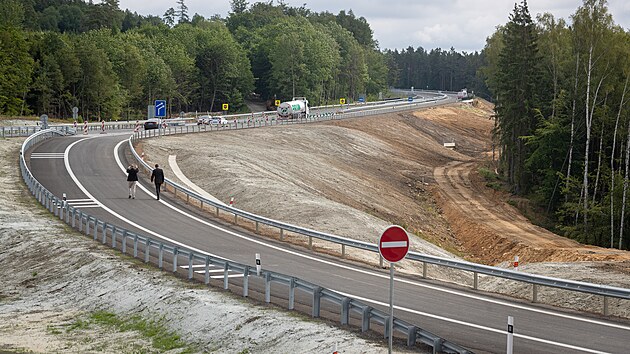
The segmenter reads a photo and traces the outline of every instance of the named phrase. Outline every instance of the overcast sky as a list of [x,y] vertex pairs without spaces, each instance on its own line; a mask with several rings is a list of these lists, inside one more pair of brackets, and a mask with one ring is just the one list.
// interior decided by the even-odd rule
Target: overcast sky
[[[508,0],[330,0],[283,0],[288,6],[297,7],[303,5],[315,12],[328,11],[335,14],[342,10],[352,10],[356,17],[365,17],[372,29],[381,49],[403,49],[411,46],[415,48],[422,47],[428,50],[439,47],[446,50],[453,46],[458,51],[474,52],[483,49],[486,38],[492,34],[497,26],[506,23],[516,2]],[[568,22],[570,17],[582,3],[582,0],[528,0],[529,10],[533,17],[540,13],[550,12],[557,18],[565,18]],[[162,16],[168,8],[177,6],[177,0],[120,0],[120,8],[141,14]],[[215,14],[225,18],[230,10],[230,0],[185,0],[190,17],[196,13],[208,18]],[[627,30],[630,26],[630,0],[608,0],[608,7],[616,24],[620,25]],[[250,0],[250,4],[258,1]]]

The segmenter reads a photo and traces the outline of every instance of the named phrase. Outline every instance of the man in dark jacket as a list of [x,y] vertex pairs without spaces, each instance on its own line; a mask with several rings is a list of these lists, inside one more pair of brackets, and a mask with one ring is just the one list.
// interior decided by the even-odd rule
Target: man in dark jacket
[[138,179],[138,174],[139,170],[137,165],[133,164],[128,166],[127,171],[126,171],[128,175],[127,178],[129,190],[129,198],[131,198],[135,199],[136,191],[136,186]]
[[155,183],[156,189],[157,200],[161,199],[160,198],[160,189],[161,185],[164,181],[164,175],[163,171],[159,166],[158,164],[155,164],[155,168],[152,172],[151,179],[151,181]]

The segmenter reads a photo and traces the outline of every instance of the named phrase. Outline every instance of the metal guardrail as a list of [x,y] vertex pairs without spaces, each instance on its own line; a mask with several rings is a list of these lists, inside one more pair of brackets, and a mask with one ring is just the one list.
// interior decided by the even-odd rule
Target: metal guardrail
[[[473,289],[478,290],[478,275],[482,274],[532,284],[532,302],[538,302],[538,287],[542,286],[602,296],[603,300],[602,313],[608,315],[608,303],[609,297],[630,300],[630,289],[588,283],[525,273],[463,261],[431,256],[415,252],[409,252],[406,259],[423,263],[423,278],[427,277],[427,264],[446,267],[465,271],[473,273]],[[367,251],[378,253],[377,245],[317,231],[301,227],[264,217],[212,201],[168,179],[164,183],[172,189],[176,197],[178,193],[185,195],[187,203],[191,198],[198,201],[202,209],[204,204],[216,208],[217,216],[220,210],[233,214],[235,224],[238,216],[254,222],[258,232],[259,224],[280,229],[280,239],[283,240],[283,232],[287,231],[308,237],[309,248],[312,249],[312,237],[341,245],[341,256],[346,257],[346,246]],[[339,119],[388,113],[413,109],[425,103],[444,99],[448,96],[444,95],[440,97],[397,106],[380,107],[372,110],[326,115],[286,121],[276,121],[280,124],[300,124],[318,121]],[[139,139],[163,135],[199,132],[203,131],[181,127],[181,129],[167,129],[153,133],[137,132],[129,138],[129,146],[135,159],[149,172],[153,169],[141,159],[133,147],[133,143]],[[220,127],[214,130],[239,129],[238,124]],[[250,126],[242,124],[240,129],[265,126],[261,123]],[[384,259],[380,258],[381,267]]]
[[[351,314],[360,315],[362,333],[369,330],[372,323],[383,327],[384,339],[389,337],[389,314],[365,304],[360,301],[298,278],[267,270],[263,270],[258,274],[255,266],[246,265],[192,250],[185,247],[174,246],[157,239],[151,238],[115,225],[72,206],[49,191],[34,178],[25,160],[26,151],[35,144],[58,135],[66,135],[66,132],[50,129],[33,134],[25,140],[20,151],[20,168],[25,183],[38,202],[56,217],[80,232],[121,252],[155,265],[162,270],[166,269],[183,275],[188,279],[202,282],[209,286],[211,282],[210,267],[223,269],[222,285],[225,290],[230,289],[229,275],[236,273],[242,275],[243,281],[239,284],[231,284],[242,288],[242,296],[249,297],[249,278],[262,280],[264,284],[264,302],[271,303],[272,283],[281,284],[288,287],[288,310],[295,310],[296,290],[311,296],[311,316],[318,319],[324,301],[337,306],[340,316],[340,324],[349,326]],[[411,347],[421,343],[432,347],[434,352],[472,354],[469,350],[403,320],[394,318],[393,323],[393,331],[401,334],[406,337],[407,346]],[[275,292],[280,291],[274,286]],[[183,268],[177,264],[184,264]]]

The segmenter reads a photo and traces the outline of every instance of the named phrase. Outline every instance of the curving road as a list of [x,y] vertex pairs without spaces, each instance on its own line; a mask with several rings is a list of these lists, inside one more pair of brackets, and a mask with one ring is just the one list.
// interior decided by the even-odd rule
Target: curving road
[[[179,201],[164,193],[160,201],[155,200],[152,187],[144,175],[135,200],[127,199],[126,175],[123,170],[128,163],[126,141],[131,132],[124,133],[54,138],[35,146],[26,156],[35,177],[54,194],[60,196],[65,192],[70,203],[88,208],[91,214],[140,233],[157,237],[239,262],[254,265],[254,253],[260,253],[264,268],[304,279],[320,285],[352,296],[378,308],[386,309],[388,301],[389,277],[386,271],[369,267],[363,267],[326,255],[322,255],[267,239],[214,219],[209,215],[188,208]],[[470,291],[425,280],[409,278],[397,278],[395,286],[395,316],[464,346],[477,353],[505,353],[507,316],[515,316],[514,353],[626,353],[630,327],[629,323],[553,310],[547,307],[498,299]]]

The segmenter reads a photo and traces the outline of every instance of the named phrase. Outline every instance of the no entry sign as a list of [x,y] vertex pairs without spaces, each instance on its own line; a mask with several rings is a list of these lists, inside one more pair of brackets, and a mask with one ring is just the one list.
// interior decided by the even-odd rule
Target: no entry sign
[[409,247],[409,238],[405,230],[401,226],[392,225],[385,229],[380,238],[378,246],[379,247],[379,251],[383,258],[392,263],[400,261],[407,255]]

